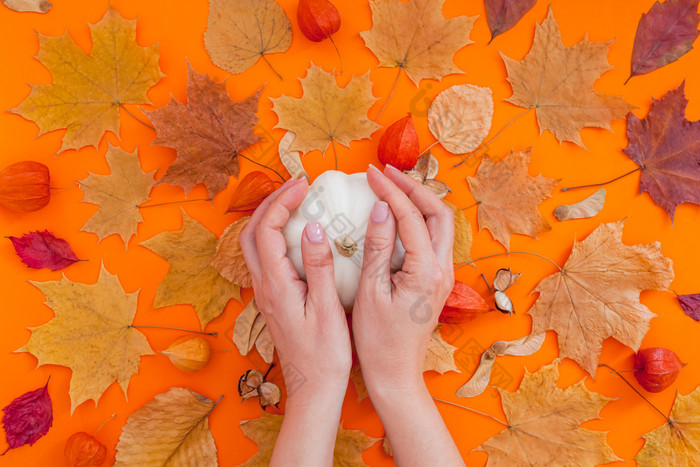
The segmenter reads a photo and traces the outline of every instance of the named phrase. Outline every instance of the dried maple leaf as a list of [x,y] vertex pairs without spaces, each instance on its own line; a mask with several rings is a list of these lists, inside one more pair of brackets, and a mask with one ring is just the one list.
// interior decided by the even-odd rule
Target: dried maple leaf
[[128,104],[147,104],[146,91],[162,77],[158,64],[157,46],[142,47],[137,44],[135,38],[135,21],[124,20],[113,8],[109,7],[104,17],[92,30],[92,48],[89,54],[84,53],[68,34],[55,38],[40,37],[39,61],[49,69],[53,79],[51,84],[33,86],[31,94],[15,111],[21,115],[36,122],[42,133],[67,128],[63,141],[63,149],[77,149],[87,145],[97,145],[106,130],[119,134],[120,118],[120,108]]
[[667,93],[661,100],[653,100],[649,113],[645,119],[640,119],[630,113],[627,122],[628,147],[623,151],[641,167],[640,192],[647,191],[653,200],[667,212],[673,221],[676,207],[684,202],[700,203],[700,121],[689,122],[685,116],[685,110],[688,102],[684,95],[684,82],[676,89]]
[[217,237],[197,221],[192,219],[183,212],[183,226],[181,230],[162,233],[145,241],[141,244],[170,263],[170,268],[158,287],[153,306],[156,308],[181,304],[192,304],[203,328],[212,320],[221,314],[229,300],[233,298],[240,302],[240,287],[223,278],[210,263],[218,242]]
[[242,356],[246,356],[255,346],[266,363],[271,363],[273,358],[274,348],[264,316],[261,314],[254,297],[242,311],[237,318],[234,327],[232,339]]
[[357,395],[357,402],[361,401],[369,396],[362,372],[359,360],[352,366],[350,374],[350,378],[354,384]]
[[296,137],[289,147],[288,151],[300,151],[304,153],[313,150],[324,152],[333,141],[347,146],[352,141],[368,137],[381,126],[367,119],[367,111],[375,100],[371,93],[372,84],[367,75],[353,78],[345,88],[338,87],[334,74],[325,72],[319,67],[312,65],[305,78],[301,80],[303,94],[301,98],[286,96],[272,98],[273,108],[279,119],[278,127],[294,132]]
[[693,43],[700,33],[698,31],[698,24],[700,20],[698,13],[698,0],[667,0],[662,3],[657,1],[646,14],[643,14],[638,26],[634,42],[630,78],[637,75],[648,73],[676,60],[691,50]]
[[409,2],[401,2],[397,0],[376,0],[369,3],[372,10],[372,29],[360,33],[366,45],[377,57],[381,67],[397,67],[404,70],[409,78],[416,84],[423,79],[440,79],[448,74],[462,72],[453,63],[453,56],[459,49],[473,42],[468,38],[476,17],[459,17],[447,19],[442,15],[443,0],[413,0]]
[[642,290],[667,288],[673,279],[672,261],[662,254],[659,243],[629,246],[622,243],[623,221],[601,225],[583,241],[575,243],[568,259],[562,270],[543,279],[533,291],[541,293],[532,308],[528,312],[533,318],[533,334],[552,330],[557,331],[560,357],[572,358],[593,377],[597,367],[603,341],[610,336],[637,351],[649,327],[649,323],[654,314],[638,300]]
[[26,393],[16,398],[3,409],[4,415],[2,420],[6,435],[8,447],[1,455],[12,449],[20,447],[27,444],[32,445],[39,439],[48,433],[53,421],[53,411],[51,398],[48,392],[48,380],[45,386]]
[[607,62],[608,42],[589,42],[586,38],[572,47],[565,47],[562,42],[558,26],[550,10],[546,19],[537,27],[532,48],[523,60],[517,61],[502,55],[506,65],[509,81],[513,89],[513,95],[507,101],[525,108],[537,110],[537,121],[541,132],[546,129],[552,132],[559,141],[569,141],[584,146],[578,131],[585,127],[610,128],[610,122],[624,116],[632,107],[620,98],[600,94],[594,90],[593,85],[600,75],[611,68]]
[[116,447],[116,467],[135,466],[183,466],[214,467],[218,466],[216,444],[209,428],[208,417],[218,403],[185,388],[176,387],[158,395],[129,417]]
[[247,225],[250,220],[250,216],[246,216],[232,223],[224,232],[218,241],[215,252],[210,261],[210,265],[216,269],[222,277],[236,285],[244,288],[248,288],[252,287],[252,280],[246,265],[238,238],[239,234]]
[[87,178],[80,182],[80,186],[84,193],[83,202],[93,203],[99,206],[99,210],[87,220],[82,230],[96,233],[100,239],[115,233],[121,236],[125,244],[137,230],[137,224],[143,220],[138,206],[148,200],[151,189],[154,184],[153,172],[145,173],[141,168],[138,156],[132,153],[128,153],[117,147],[110,147],[107,152],[106,159],[110,169],[110,175],[90,174]]
[[481,445],[478,449],[488,453],[488,465],[529,466],[576,465],[596,465],[619,460],[607,444],[606,433],[580,428],[579,424],[597,417],[600,410],[612,399],[588,390],[582,380],[563,390],[556,385],[559,374],[556,363],[552,363],[531,374],[527,371],[517,391],[512,393],[499,388],[504,412],[508,423],[507,428]]
[[32,333],[25,347],[19,350],[28,352],[37,357],[39,365],[50,364],[62,365],[71,368],[72,374],[69,393],[71,398],[71,412],[84,401],[92,399],[97,401],[105,390],[116,380],[126,395],[130,378],[137,373],[141,356],[154,354],[143,334],[132,326],[137,304],[136,293],[125,293],[117,277],[107,272],[103,265],[99,278],[95,284],[76,283],[65,279],[49,282],[32,282],[46,297],[46,303],[54,312],[54,318],[46,324],[31,329]]
[[187,193],[198,183],[204,183],[212,197],[227,186],[231,174],[238,178],[240,169],[238,157],[240,152],[262,139],[253,132],[258,120],[256,114],[260,93],[259,91],[238,103],[230,99],[225,82],[215,83],[208,75],[196,73],[188,63],[187,106],[172,98],[166,107],[147,113],[155,126],[158,135],[153,143],[176,148],[177,157],[165,174],[156,184],[180,185]]
[[677,467],[694,467],[700,457],[700,388],[696,388],[693,392],[685,396],[676,393],[676,399],[672,410],[667,422],[645,436],[645,444],[635,458],[639,467],[665,465]]
[[454,217],[455,231],[453,249],[453,263],[460,264],[471,260],[470,253],[473,239],[472,236],[471,224],[462,210],[455,205],[443,199],[442,201],[452,209],[454,213]]
[[450,87],[436,96],[431,105],[428,112],[428,121],[430,130],[442,146],[448,151],[454,154],[461,154],[470,152],[477,148],[487,135],[491,127],[493,114],[493,103],[492,94],[489,88],[464,84]]
[[466,177],[472,194],[479,204],[477,217],[479,229],[488,229],[494,238],[509,249],[510,245],[510,236],[515,233],[536,237],[540,234],[551,229],[549,224],[538,211],[537,207],[550,193],[558,181],[541,175],[532,178],[528,173],[528,168],[532,147],[524,151],[513,153],[500,160],[495,161],[490,158],[484,158],[475,177]]
[[204,37],[206,49],[214,63],[225,70],[234,74],[242,73],[251,67],[261,58],[269,64],[265,54],[286,52],[292,43],[291,24],[284,11],[274,0],[238,0],[234,2],[222,0],[210,0],[208,23]]
[[424,363],[423,372],[432,370],[442,374],[448,371],[454,371],[459,372],[454,360],[454,352],[457,348],[443,340],[440,330],[443,324],[438,324],[433,333],[428,347]]
[[44,13],[48,12],[52,8],[52,4],[46,0],[2,0],[2,3],[7,7],[15,11],[22,12],[33,12]]
[[700,321],[700,294],[687,294],[685,295],[678,295],[678,300],[681,307],[685,313],[687,315],[696,321]]
[[485,0],[485,11],[490,31],[492,36],[490,42],[496,37],[512,28],[535,4],[537,0]]
[[75,262],[80,261],[70,247],[67,241],[57,237],[51,232],[46,230],[42,231],[34,231],[19,237],[9,237],[17,254],[26,265],[35,269],[48,268],[54,271],[68,267]]
[[[244,434],[258,445],[258,452],[239,467],[269,467],[273,449],[283,421],[283,416],[264,413],[261,417],[255,419],[240,421],[240,427]],[[337,467],[357,467],[366,465],[362,460],[362,453],[378,440],[370,437],[360,430],[347,430],[340,427],[336,439],[334,452],[333,465]]]

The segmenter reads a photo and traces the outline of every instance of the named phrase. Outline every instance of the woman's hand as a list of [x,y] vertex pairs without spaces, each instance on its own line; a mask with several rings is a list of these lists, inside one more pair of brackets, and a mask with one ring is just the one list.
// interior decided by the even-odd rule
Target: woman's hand
[[[423,367],[428,345],[443,305],[454,284],[453,262],[454,216],[453,211],[421,184],[389,165],[383,174],[371,165],[367,175],[368,182],[381,201],[375,203],[365,236],[363,266],[352,318],[354,340],[369,396],[383,423],[392,447],[396,464],[404,466],[422,465],[461,466],[465,465],[423,381]],[[400,239],[406,251],[402,269],[392,274],[390,264],[397,227]]]
[[298,382],[288,386],[285,418],[272,458],[273,465],[330,465],[342,406],[352,362],[350,338],[344,310],[338,298],[334,280],[333,261],[329,243],[319,223],[308,223],[304,231],[301,243],[303,262],[307,278],[306,282],[300,280],[291,262],[286,256],[286,245],[281,229],[289,219],[290,212],[300,204],[307,193],[308,183],[305,178],[288,182],[267,198],[256,210],[238,239],[251,277],[256,301],[265,319],[279,357],[285,380]]

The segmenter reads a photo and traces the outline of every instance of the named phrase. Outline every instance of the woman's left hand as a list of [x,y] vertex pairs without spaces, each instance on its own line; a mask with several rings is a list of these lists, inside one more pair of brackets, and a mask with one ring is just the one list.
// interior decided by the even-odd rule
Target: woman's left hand
[[333,260],[329,242],[320,224],[311,222],[305,227],[301,242],[303,262],[306,274],[306,283],[300,279],[290,260],[286,256],[286,243],[280,229],[288,222],[291,211],[301,204],[308,190],[308,182],[305,178],[288,182],[267,198],[256,210],[239,238],[244,258],[251,276],[256,302],[266,322],[279,357],[288,390],[284,423],[273,454],[273,464],[300,465],[330,464],[343,400],[347,387],[352,360],[350,337],[346,317],[335,287]]

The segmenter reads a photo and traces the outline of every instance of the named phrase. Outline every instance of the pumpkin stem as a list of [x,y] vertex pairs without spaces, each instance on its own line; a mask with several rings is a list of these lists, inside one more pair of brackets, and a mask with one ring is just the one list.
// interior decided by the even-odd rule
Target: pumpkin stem
[[335,238],[334,243],[338,252],[345,257],[351,257],[358,251],[358,246],[357,242],[348,235],[344,234],[340,236]]

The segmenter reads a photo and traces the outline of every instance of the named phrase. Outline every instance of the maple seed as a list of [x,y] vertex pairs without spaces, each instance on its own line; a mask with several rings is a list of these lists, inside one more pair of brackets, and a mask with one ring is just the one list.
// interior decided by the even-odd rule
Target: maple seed
[[50,202],[50,192],[49,187],[50,177],[48,167],[41,163],[33,161],[23,161],[12,164],[0,172],[0,204],[12,210],[22,212],[29,212],[41,209]]
[[653,393],[660,392],[669,387],[676,379],[681,368],[685,366],[673,351],[663,348],[648,348],[639,350],[635,357],[634,364],[635,371],[634,376],[642,387],[648,391]]
[[407,116],[397,121],[386,129],[380,140],[377,151],[380,162],[385,165],[389,164],[402,171],[411,169],[416,165],[419,155],[419,147],[418,136],[413,123],[412,115],[409,113]]

